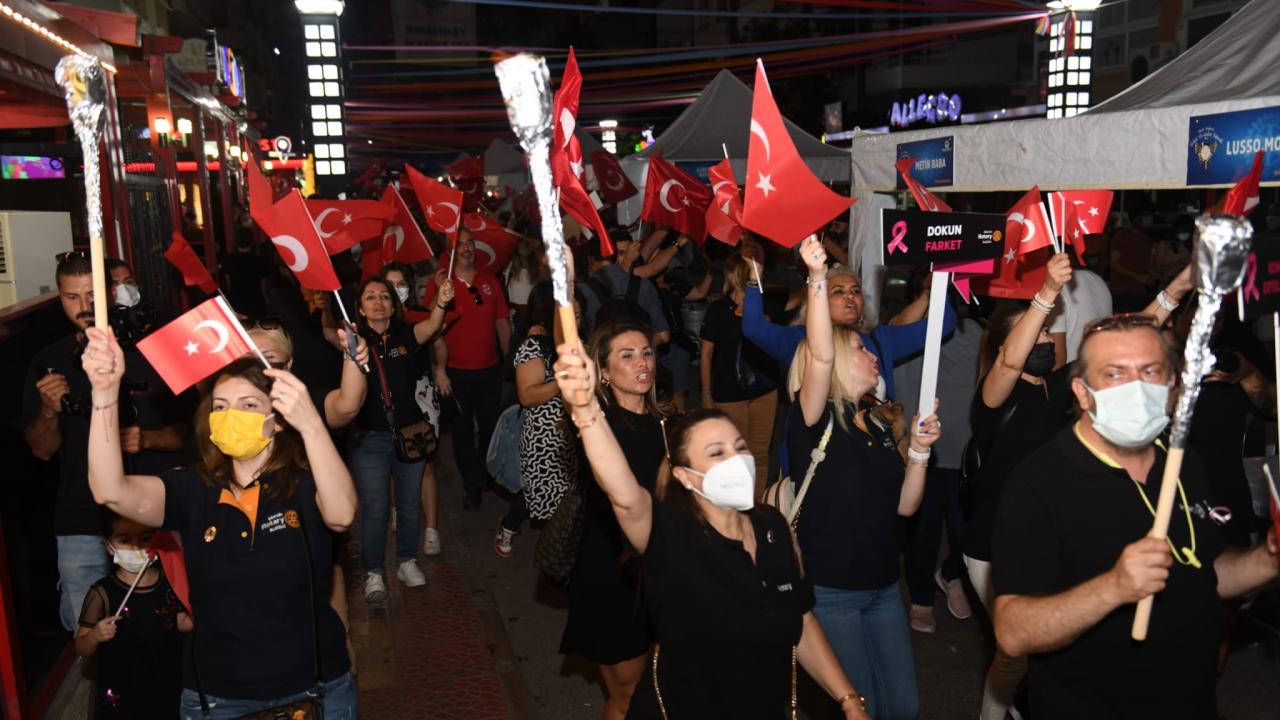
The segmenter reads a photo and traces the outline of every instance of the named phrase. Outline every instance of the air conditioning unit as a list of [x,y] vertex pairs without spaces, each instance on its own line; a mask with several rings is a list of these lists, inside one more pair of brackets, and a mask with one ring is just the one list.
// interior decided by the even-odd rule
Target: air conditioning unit
[[55,290],[56,254],[72,250],[70,215],[65,212],[0,211],[0,309]]

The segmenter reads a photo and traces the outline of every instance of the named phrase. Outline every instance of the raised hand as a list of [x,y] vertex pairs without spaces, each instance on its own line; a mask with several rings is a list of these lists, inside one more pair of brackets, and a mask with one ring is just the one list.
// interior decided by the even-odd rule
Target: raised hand
[[1047,265],[1047,273],[1043,288],[1050,294],[1056,296],[1064,285],[1070,282],[1072,275],[1072,270],[1069,257],[1066,253],[1057,253],[1050,258]]
[[941,436],[941,424],[936,411],[940,404],[939,400],[935,398],[934,406],[935,412],[921,421],[918,413],[914,416],[911,424],[910,439],[910,447],[917,452],[927,452]]
[[286,370],[272,368],[265,371],[266,375],[274,380],[270,392],[270,396],[273,409],[280,414],[287,423],[302,433],[315,430],[325,431],[325,426],[304,384],[295,376]]
[[570,407],[588,407],[593,401],[597,383],[594,365],[580,345],[566,343],[558,347],[558,358],[554,366],[556,380],[565,403]]
[[827,254],[816,235],[810,235],[802,241],[799,247],[799,252],[802,260],[808,268],[810,277],[825,277],[827,266]]
[[123,353],[114,336],[114,332],[109,327],[105,330],[91,327],[85,330],[88,340],[88,344],[82,356],[82,365],[95,393],[117,393],[124,373],[125,365]]
[[[368,346],[363,336],[353,332],[356,338],[356,351],[354,361],[361,366],[366,366],[369,361],[369,355]],[[337,331],[341,343],[344,348],[348,347],[348,330],[340,328]],[[344,354],[345,358],[351,359],[350,354]]]

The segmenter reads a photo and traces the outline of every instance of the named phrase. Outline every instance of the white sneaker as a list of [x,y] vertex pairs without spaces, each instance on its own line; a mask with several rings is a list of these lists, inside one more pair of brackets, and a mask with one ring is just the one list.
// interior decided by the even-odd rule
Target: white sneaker
[[369,572],[366,576],[364,594],[365,602],[372,604],[378,604],[384,602],[386,598],[386,589],[383,575],[379,573]]
[[417,587],[424,586],[427,582],[425,576],[418,567],[416,560],[408,560],[400,563],[397,572],[397,578],[404,582],[407,587]]
[[442,547],[439,532],[433,528],[426,528],[423,550],[424,554],[428,556],[439,556],[442,552]]

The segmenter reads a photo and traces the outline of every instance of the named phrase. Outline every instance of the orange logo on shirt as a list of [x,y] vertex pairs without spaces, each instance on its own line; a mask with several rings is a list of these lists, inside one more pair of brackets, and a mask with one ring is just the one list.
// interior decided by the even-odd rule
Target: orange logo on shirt
[[284,521],[287,526],[295,529],[300,527],[300,522],[299,517],[296,511],[290,510],[285,512],[284,517]]

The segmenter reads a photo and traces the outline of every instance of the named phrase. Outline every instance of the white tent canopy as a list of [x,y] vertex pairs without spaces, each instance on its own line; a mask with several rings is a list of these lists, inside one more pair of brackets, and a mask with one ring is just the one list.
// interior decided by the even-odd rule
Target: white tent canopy
[[939,191],[1022,191],[1036,184],[1043,190],[1080,189],[1169,189],[1186,187],[1186,150],[1190,117],[1280,105],[1280,15],[1275,0],[1253,0],[1192,48],[1133,87],[1081,115],[1063,119],[1035,119],[856,137],[851,146],[854,191],[892,191],[896,184],[896,147],[899,143],[953,135],[953,184]]

